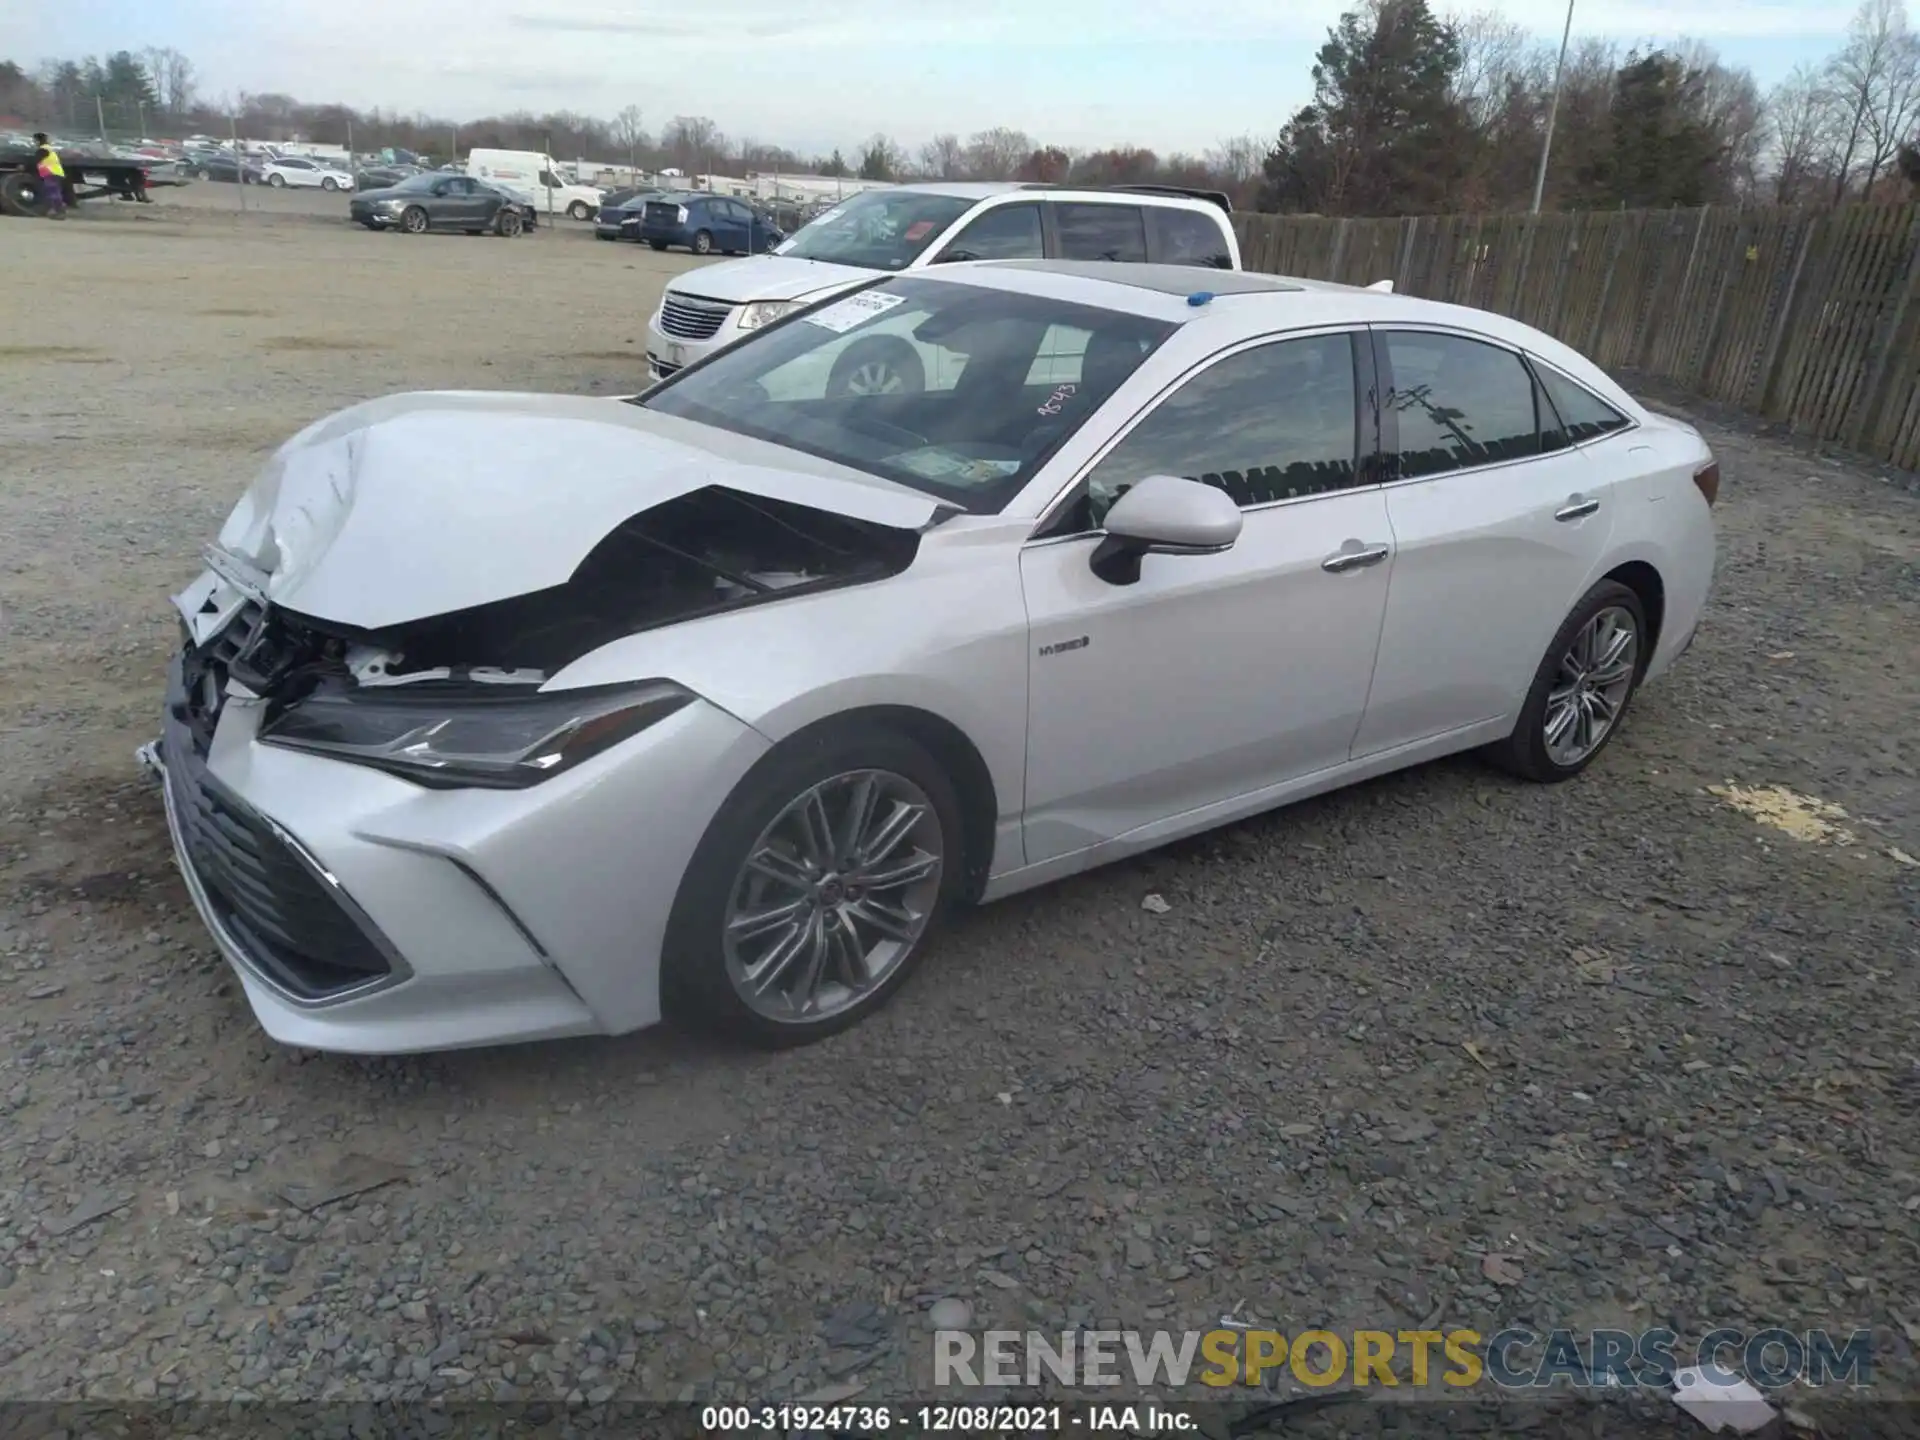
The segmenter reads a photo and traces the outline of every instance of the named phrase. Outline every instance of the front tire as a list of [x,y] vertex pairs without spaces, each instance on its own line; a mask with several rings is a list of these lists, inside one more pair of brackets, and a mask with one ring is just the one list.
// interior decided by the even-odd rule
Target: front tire
[[584,221],[591,218],[591,209],[583,202],[577,201],[568,206],[567,213],[571,219],[578,221]]
[[430,221],[427,211],[423,207],[415,205],[406,208],[400,218],[400,228],[406,233],[416,235],[425,233],[429,229]]
[[1580,774],[1598,757],[1620,728],[1652,649],[1644,607],[1630,587],[1605,579],[1591,589],[1568,616],[1548,646],[1512,734],[1487,752],[1494,762],[1515,775],[1537,783],[1559,783]]
[[523,218],[518,211],[504,207],[496,214],[495,229],[497,234],[504,238],[512,238],[522,234],[524,227]]
[[912,740],[885,728],[861,724],[787,743],[756,764],[712,821],[688,868],[669,918],[661,975],[662,1003],[670,1020],[773,1049],[810,1043],[854,1025],[889,1001],[919,963],[939,915],[956,900],[966,868],[960,806],[951,780],[937,761]]
[[323,178],[322,185],[323,190],[330,192],[338,191],[339,187],[338,182],[330,177]]
[[701,230],[695,234],[691,248],[694,254],[703,256],[710,255],[714,249],[714,241],[711,233],[705,230]]

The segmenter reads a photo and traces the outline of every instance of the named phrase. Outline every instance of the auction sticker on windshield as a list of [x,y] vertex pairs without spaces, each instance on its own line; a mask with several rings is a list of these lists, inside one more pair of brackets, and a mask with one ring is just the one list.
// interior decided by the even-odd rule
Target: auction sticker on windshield
[[862,292],[838,301],[815,314],[804,317],[808,323],[826,328],[836,333],[845,333],[905,302],[904,296],[870,292]]

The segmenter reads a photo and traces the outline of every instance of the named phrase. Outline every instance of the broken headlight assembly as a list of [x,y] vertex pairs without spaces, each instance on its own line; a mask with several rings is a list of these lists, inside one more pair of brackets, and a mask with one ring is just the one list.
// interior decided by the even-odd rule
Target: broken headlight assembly
[[433,788],[525,788],[570,768],[644,730],[694,701],[694,694],[668,681],[647,682],[536,694],[478,697],[374,692],[324,684],[268,721],[257,737],[262,743],[372,767]]

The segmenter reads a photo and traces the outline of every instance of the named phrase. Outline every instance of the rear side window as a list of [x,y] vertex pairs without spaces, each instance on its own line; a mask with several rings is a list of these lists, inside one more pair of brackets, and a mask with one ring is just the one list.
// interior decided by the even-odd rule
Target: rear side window
[[1140,207],[1092,203],[1058,203],[1055,207],[1060,259],[1143,263],[1147,258],[1144,218]]
[[1542,413],[1542,425],[1546,433],[1546,449],[1560,449],[1627,428],[1632,422],[1609,404],[1582,386],[1544,364],[1536,364],[1536,371],[1552,408]]
[[1228,269],[1232,268],[1232,259],[1222,224],[1209,216],[1192,210],[1170,207],[1153,207],[1147,211],[1157,252],[1155,259],[1162,263],[1184,264]]
[[1393,379],[1387,402],[1398,429],[1398,476],[1412,478],[1541,454],[1542,446],[1532,376],[1516,353],[1463,337],[1429,332],[1393,331],[1382,334]]

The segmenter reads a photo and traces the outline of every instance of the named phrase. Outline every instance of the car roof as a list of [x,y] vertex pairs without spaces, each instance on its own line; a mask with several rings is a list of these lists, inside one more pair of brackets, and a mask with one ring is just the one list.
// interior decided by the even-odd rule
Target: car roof
[[1077,276],[1185,298],[1202,291],[1215,295],[1299,291],[1314,284],[1289,277],[1241,270],[1219,270],[1180,264],[1047,259],[979,262],[1000,269],[1015,270],[1022,269]]

